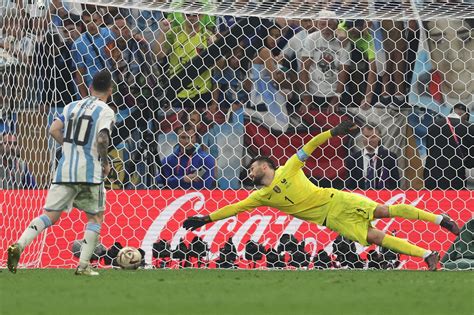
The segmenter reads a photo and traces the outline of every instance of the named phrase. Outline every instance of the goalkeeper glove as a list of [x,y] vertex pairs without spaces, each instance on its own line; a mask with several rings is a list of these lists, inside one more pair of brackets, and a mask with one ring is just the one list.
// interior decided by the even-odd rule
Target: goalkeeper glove
[[340,123],[340,124],[330,130],[332,136],[342,136],[348,134],[357,129],[358,129],[358,127],[354,122],[350,121],[344,121]]
[[206,224],[211,222],[210,217],[208,216],[199,217],[197,216],[193,216],[186,219],[183,224],[183,227],[187,230],[191,229],[191,231],[193,231]]

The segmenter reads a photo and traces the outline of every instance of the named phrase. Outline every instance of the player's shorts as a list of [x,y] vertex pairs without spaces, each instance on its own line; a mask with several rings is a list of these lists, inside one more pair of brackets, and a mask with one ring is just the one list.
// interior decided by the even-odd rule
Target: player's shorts
[[333,198],[326,220],[326,226],[332,230],[342,235],[347,238],[366,246],[369,245],[367,241],[368,228],[371,226],[371,222],[374,218],[374,212],[379,203],[365,197],[357,194],[340,191],[338,191]]
[[84,211],[90,214],[96,214],[105,210],[105,189],[103,184],[97,185],[75,184],[52,184],[48,192],[45,204],[44,209],[48,211],[62,211],[74,208]]

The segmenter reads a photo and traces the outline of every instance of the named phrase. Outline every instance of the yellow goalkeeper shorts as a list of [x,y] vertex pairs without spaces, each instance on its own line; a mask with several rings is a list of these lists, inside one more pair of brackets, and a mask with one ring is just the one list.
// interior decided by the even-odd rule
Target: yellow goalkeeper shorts
[[374,218],[374,212],[378,204],[378,203],[366,197],[353,193],[339,191],[332,199],[326,222],[326,226],[330,229],[342,235],[347,238],[366,246],[369,245],[367,241],[368,228],[371,226],[371,222]]

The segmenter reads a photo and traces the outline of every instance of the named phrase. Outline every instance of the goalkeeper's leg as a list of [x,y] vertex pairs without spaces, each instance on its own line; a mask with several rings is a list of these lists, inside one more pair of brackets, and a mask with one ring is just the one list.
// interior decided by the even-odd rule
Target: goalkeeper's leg
[[427,264],[429,270],[436,270],[439,259],[439,253],[430,251],[410,243],[406,240],[386,234],[383,232],[374,228],[369,228],[367,235],[367,242],[370,244],[375,244],[402,254],[423,258]]
[[420,220],[434,223],[441,226],[456,235],[459,235],[460,230],[456,222],[451,219],[448,215],[444,214],[437,215],[420,209],[415,207],[411,205],[403,204],[397,204],[388,206],[384,205],[378,205],[374,212],[374,218],[387,218],[398,217],[415,220]]
[[17,242],[13,244],[8,247],[7,267],[12,273],[16,273],[18,263],[22,252],[42,231],[56,223],[60,216],[62,211],[46,211],[42,214],[31,221],[20,237]]

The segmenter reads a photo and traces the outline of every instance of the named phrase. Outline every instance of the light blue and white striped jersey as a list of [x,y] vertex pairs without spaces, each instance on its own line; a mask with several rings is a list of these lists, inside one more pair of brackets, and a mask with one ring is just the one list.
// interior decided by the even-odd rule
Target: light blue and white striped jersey
[[76,101],[69,104],[64,108],[63,114],[57,117],[64,123],[63,135],[64,137],[64,142],[62,146],[62,156],[58,164],[55,177],[53,183],[80,183],[99,184],[103,182],[102,169],[97,148],[97,137],[99,132],[104,129],[111,131],[112,126],[115,122],[115,115],[112,109],[102,101],[94,97],[89,97],[80,101]]

